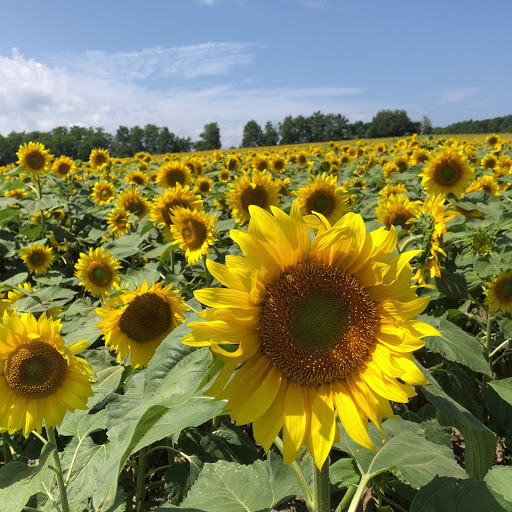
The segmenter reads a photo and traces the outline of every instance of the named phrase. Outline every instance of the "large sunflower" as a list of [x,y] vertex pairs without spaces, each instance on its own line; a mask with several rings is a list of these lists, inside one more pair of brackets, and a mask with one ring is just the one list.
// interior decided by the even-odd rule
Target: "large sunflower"
[[116,208],[107,214],[108,220],[108,225],[113,236],[117,237],[122,235],[128,233],[130,227],[129,214],[127,211],[122,208]]
[[164,194],[155,198],[151,206],[150,220],[164,226],[164,239],[168,242],[171,238],[170,228],[172,224],[171,209],[179,207],[187,208],[191,210],[203,210],[203,201],[200,196],[194,195],[188,186],[182,187],[179,183],[174,187],[170,188],[164,192]]
[[43,420],[48,428],[60,425],[66,412],[78,409],[87,409],[87,398],[93,395],[90,382],[94,372],[85,360],[74,355],[88,346],[88,342],[78,342],[67,348],[59,333],[61,328],[60,320],[55,320],[42,315],[36,320],[32,313],[17,314],[5,312],[0,327],[0,366],[3,370],[0,374],[0,430],[13,433],[21,429],[24,436],[28,437],[33,429],[41,433]]
[[197,261],[204,255],[208,254],[209,250],[209,246],[214,244],[217,240],[215,237],[217,231],[213,229],[217,221],[216,217],[212,214],[209,215],[203,212],[186,208],[180,207],[172,210],[171,215],[173,223],[170,228],[172,236],[178,243],[189,265]]
[[63,178],[68,178],[72,172],[76,171],[76,167],[74,161],[70,158],[63,155],[58,158],[53,162],[52,169],[53,173],[57,176]]
[[135,368],[147,365],[153,356],[157,348],[165,337],[184,320],[183,312],[189,309],[182,298],[176,296],[176,292],[171,290],[172,283],[163,289],[162,283],[153,284],[150,288],[145,281],[142,286],[134,291],[125,290],[121,295],[106,301],[101,308],[95,310],[102,320],[95,325],[102,327],[100,332],[104,337],[106,346],[111,346],[116,353],[119,362],[130,352],[131,364]]
[[47,273],[54,260],[54,254],[52,248],[47,246],[44,244],[35,243],[30,246],[20,249],[20,256],[31,273],[34,273],[38,275]]
[[135,214],[140,220],[149,213],[150,209],[149,203],[141,193],[134,187],[122,191],[118,197],[116,204],[117,208],[123,209],[130,213]]
[[17,153],[18,159],[17,164],[22,167],[24,171],[34,175],[40,175],[45,173],[49,170],[49,166],[53,158],[53,155],[49,154],[49,150],[45,148],[43,144],[38,142],[29,142],[23,145],[21,144]]
[[320,213],[331,223],[337,221],[343,214],[349,210],[349,198],[342,187],[338,187],[337,176],[326,176],[325,173],[318,177],[312,177],[308,180],[308,184],[300,188],[296,193],[301,210],[304,215],[308,215],[314,212]]
[[211,178],[203,176],[200,176],[195,179],[194,184],[194,190],[199,192],[204,196],[211,194],[213,189],[213,182]]
[[119,261],[114,259],[109,251],[104,251],[103,246],[94,250],[90,247],[88,256],[86,253],[80,253],[79,259],[75,266],[75,274],[80,280],[80,284],[95,297],[107,295],[114,285],[120,281],[117,271],[121,266]]
[[95,170],[102,170],[106,168],[110,161],[110,155],[108,150],[100,148],[96,148],[91,151],[90,155],[89,160],[91,167]]
[[504,313],[512,314],[512,269],[499,274],[496,276],[491,277],[491,281],[487,283],[487,289],[485,290],[486,298],[484,304],[489,305],[489,312],[494,313],[499,310]]
[[272,181],[272,175],[266,172],[260,172],[255,170],[252,174],[252,179],[247,172],[240,176],[236,176],[229,189],[226,195],[226,202],[236,220],[239,225],[245,224],[250,218],[249,206],[253,205],[258,206],[269,211],[271,206],[280,206],[279,193],[276,186]]
[[159,169],[156,180],[157,184],[163,188],[167,188],[174,187],[178,184],[185,186],[189,184],[191,180],[191,171],[189,167],[178,161],[174,161],[172,162],[164,163]]
[[106,204],[113,200],[115,196],[115,188],[113,184],[109,182],[103,181],[98,181],[93,187],[93,189],[90,195],[92,199],[96,204],[101,205]]
[[458,196],[464,192],[468,184],[474,178],[474,170],[470,167],[466,158],[458,152],[450,148],[444,148],[430,159],[420,175],[422,179],[421,183],[425,189],[427,193],[447,195],[451,193]]
[[226,407],[237,424],[252,423],[255,438],[267,451],[282,428],[284,463],[293,462],[304,442],[320,469],[339,434],[335,416],[335,408],[346,431],[359,445],[375,449],[368,433],[368,419],[380,427],[382,419],[394,416],[388,400],[405,403],[416,393],[411,386],[428,383],[413,361],[412,352],[424,345],[423,336],[439,335],[434,328],[413,318],[425,309],[429,299],[417,297],[411,284],[412,270],[408,262],[419,251],[411,251],[392,257],[397,241],[396,231],[382,228],[367,234],[361,216],[349,212],[333,226],[323,217],[319,231],[313,241],[298,204],[295,200],[289,216],[277,208],[272,208],[272,214],[253,206],[248,231],[233,230],[230,235],[240,247],[245,257],[226,256],[226,266],[207,260],[209,271],[227,288],[213,288],[195,291],[196,298],[211,308],[197,313],[205,321],[189,323],[193,330],[181,340],[192,346],[208,346],[225,363],[207,394],[228,400]]

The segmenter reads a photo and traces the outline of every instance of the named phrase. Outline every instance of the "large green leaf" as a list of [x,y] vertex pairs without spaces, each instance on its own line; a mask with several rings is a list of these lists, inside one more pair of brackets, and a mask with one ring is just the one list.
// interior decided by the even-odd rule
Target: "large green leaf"
[[44,490],[44,483],[48,484],[54,477],[54,473],[49,469],[49,465],[54,463],[51,457],[56,449],[55,445],[48,443],[43,447],[37,466],[29,466],[23,462],[13,461],[7,464],[0,469],[0,502],[2,512],[20,512],[31,496]]
[[496,439],[493,433],[467,410],[446,394],[427,370],[417,363],[425,374],[430,384],[422,387],[424,396],[438,411],[438,421],[445,426],[452,426],[458,429],[464,438],[465,444],[465,467],[468,474],[473,478],[481,481],[493,463],[496,446]]
[[508,510],[512,510],[512,466],[493,466],[484,479],[488,487],[497,500]]
[[425,338],[427,348],[432,351],[442,354],[446,359],[456,362],[468,367],[476,372],[491,376],[490,366],[485,359],[482,352],[481,346],[477,339],[445,319],[441,319],[438,329],[442,336],[430,336]]
[[[283,465],[281,457],[271,452],[267,460],[259,460],[250,466],[241,465],[233,462],[220,461],[214,464],[205,464],[204,468],[182,505],[184,509],[190,508],[202,510],[208,512],[261,512],[270,510],[284,501],[301,493],[300,488],[290,467]],[[155,511],[166,510],[162,508]]]
[[484,482],[471,479],[460,480],[455,478],[445,477],[437,477],[418,491],[410,506],[409,512],[452,512],[456,511],[471,512],[507,512],[494,497]]
[[490,386],[497,392],[500,397],[508,403],[512,405],[512,378],[497,380],[490,383]]

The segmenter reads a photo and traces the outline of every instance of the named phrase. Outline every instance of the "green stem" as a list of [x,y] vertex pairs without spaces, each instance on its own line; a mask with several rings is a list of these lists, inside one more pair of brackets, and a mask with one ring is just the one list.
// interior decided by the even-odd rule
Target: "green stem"
[[386,502],[393,506],[394,508],[400,512],[407,512],[407,510],[391,499],[384,495],[382,495],[382,499]]
[[[41,238],[44,238],[45,232],[44,212],[43,209],[40,209],[40,216],[41,234]],[[38,174],[37,178],[39,199],[40,202],[42,199],[42,186],[40,176]]]
[[2,446],[3,452],[4,464],[6,464],[12,460],[12,456],[10,448],[10,444],[8,441],[9,434],[7,432],[3,432],[5,433],[2,433],[3,442]]
[[174,276],[174,251],[170,250],[172,251],[169,251],[169,261],[170,271]]
[[424,236],[422,235],[414,235],[416,236],[411,236],[405,240],[401,247],[399,249],[399,253],[400,253],[404,252],[408,245],[412,244],[411,243],[420,239]]
[[[304,499],[305,499],[306,505],[310,511],[314,512],[313,494],[297,462],[293,461],[290,466],[301,488]],[[283,453],[283,443],[281,439],[277,436],[274,443],[280,452]]]
[[492,380],[493,366],[491,354],[492,352],[492,322],[494,318],[487,310],[487,324],[486,331],[485,352],[485,356],[487,360],[490,367],[491,377],[489,378],[484,377],[484,390],[487,386],[488,380]]
[[136,472],[136,499],[135,512],[142,512],[143,508],[146,489],[145,488],[145,471],[147,452],[146,447],[139,449],[139,458],[137,467]]
[[55,434],[53,427],[47,427],[47,433],[49,442],[53,443],[56,447],[53,453],[53,457],[55,466],[55,471],[57,476],[57,480],[61,503],[62,508],[63,512],[70,512],[66,489],[63,477],[62,469],[56,441]]
[[358,485],[351,502],[349,507],[348,512],[356,512],[357,509],[362,496],[365,490],[367,485],[372,478],[368,475],[364,474],[361,479]]
[[346,492],[335,511],[336,512],[341,512],[347,508],[352,499],[355,492],[357,488],[355,485],[349,486]]
[[324,463],[322,468],[319,470],[316,464],[314,464],[313,483],[314,504],[313,507],[315,512],[330,512],[330,488],[329,473],[330,459],[328,456],[327,459]]
[[505,341],[501,343],[498,347],[491,352],[490,357],[494,356],[498,351],[511,341],[511,339],[506,339]]

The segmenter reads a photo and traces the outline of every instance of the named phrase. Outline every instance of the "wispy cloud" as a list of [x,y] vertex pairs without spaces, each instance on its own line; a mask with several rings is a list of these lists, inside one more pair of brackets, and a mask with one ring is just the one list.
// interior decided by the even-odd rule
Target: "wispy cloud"
[[[309,115],[318,109],[325,113],[339,112],[352,120],[372,117],[378,106],[364,100],[364,91],[358,88],[330,87],[244,87],[229,80],[224,84],[213,87],[193,88],[184,85],[155,90],[138,80],[140,73],[131,78],[127,59],[125,68],[118,63],[119,74],[92,73],[90,68],[101,69],[106,61],[117,60],[109,54],[100,54],[98,61],[89,55],[89,67],[65,66],[61,60],[59,65],[48,65],[23,56],[14,49],[11,56],[0,56],[0,132],[4,135],[12,131],[48,130],[56,126],[84,125],[102,127],[113,133],[119,125],[133,126],[151,123],[167,127],[178,135],[196,139],[206,123],[216,121],[220,124],[223,147],[240,145],[244,126],[251,118],[263,125],[266,121],[279,122],[287,115]],[[151,73],[158,75],[158,70],[152,68]],[[221,54],[217,52],[218,60],[222,61]],[[155,61],[152,66],[159,67]]]
[[479,87],[463,87],[461,88],[452,88],[446,89],[441,92],[441,99],[443,102],[452,103],[462,101],[479,91]]

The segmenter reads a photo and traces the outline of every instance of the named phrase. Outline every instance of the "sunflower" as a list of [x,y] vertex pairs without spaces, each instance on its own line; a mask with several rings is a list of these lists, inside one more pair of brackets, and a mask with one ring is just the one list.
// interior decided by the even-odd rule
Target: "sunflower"
[[105,181],[98,181],[93,187],[92,193],[90,194],[92,199],[96,204],[101,205],[106,204],[113,200],[115,196],[115,189],[113,184]]
[[47,273],[54,260],[54,256],[52,248],[42,244],[36,243],[32,245],[21,249],[20,254],[21,258],[31,273],[34,273],[38,275]]
[[387,230],[394,226],[399,229],[409,230],[411,226],[408,222],[411,219],[415,219],[419,213],[419,201],[412,202],[405,194],[392,194],[387,198],[380,200],[376,209],[377,220],[385,224]]
[[75,276],[80,278],[80,284],[95,297],[107,295],[114,285],[120,281],[117,271],[121,266],[119,261],[114,259],[109,251],[104,251],[103,247],[94,250],[89,247],[89,256],[85,253],[80,253],[79,259],[75,266]]
[[165,163],[159,168],[157,176],[157,184],[163,188],[167,188],[174,187],[178,184],[185,186],[189,184],[191,180],[191,172],[189,167],[177,161]]
[[279,206],[280,202],[279,195],[277,188],[272,182],[271,175],[265,172],[253,171],[251,179],[247,172],[240,176],[236,176],[229,189],[226,195],[226,201],[230,209],[238,224],[242,225],[248,221],[250,217],[250,213],[249,206],[254,205],[259,206],[268,211],[270,210],[270,206]]
[[493,233],[486,230],[482,228],[478,228],[468,235],[467,238],[469,245],[470,250],[477,256],[487,256],[493,252],[497,246],[496,241],[496,237]]
[[147,185],[148,181],[148,179],[147,175],[143,172],[139,170],[132,170],[125,178],[125,182],[129,184],[141,186],[143,187]]
[[45,148],[43,144],[38,142],[29,142],[23,145],[21,144],[17,153],[18,159],[17,164],[30,174],[36,175],[40,175],[48,172],[50,163],[53,159],[53,155],[49,154],[49,150]]
[[492,134],[487,135],[486,140],[486,145],[493,146],[494,146],[498,145],[501,141],[500,137],[496,133],[492,133]]
[[499,193],[500,187],[493,176],[483,176],[470,183],[465,192],[468,193],[483,190],[492,195],[496,197]]
[[[58,236],[62,238],[57,238],[57,236],[54,231],[49,230],[51,231],[48,231],[48,235],[50,240],[50,243],[60,252],[64,252],[67,250],[69,243],[68,238],[67,240],[64,236],[63,238],[60,232]],[[61,228],[64,229],[66,228]]]
[[229,182],[231,178],[229,168],[224,168],[226,169],[221,169],[218,174],[218,180],[223,183],[227,183]]
[[47,428],[60,425],[66,412],[78,409],[87,409],[87,398],[93,395],[90,382],[94,373],[88,362],[74,355],[87,347],[88,342],[80,341],[68,347],[59,333],[61,328],[60,320],[55,320],[41,315],[37,321],[31,312],[20,315],[5,312],[0,327],[0,367],[4,369],[0,375],[0,393],[2,397],[0,404],[0,430],[7,431],[11,434],[21,429],[23,436],[28,437],[33,430],[41,433],[43,420]]
[[252,163],[253,168],[257,171],[262,172],[268,169],[269,169],[269,157],[264,154],[258,154],[255,158]]
[[270,169],[273,174],[277,174],[281,173],[285,170],[286,164],[286,162],[284,158],[278,155],[279,156],[274,156],[270,161]]
[[139,193],[135,187],[129,189],[125,190],[119,194],[116,204],[116,208],[120,208],[125,210],[131,214],[135,214],[140,220],[147,215],[150,211],[150,207],[148,201]]
[[68,178],[71,173],[72,172],[76,171],[76,167],[74,161],[70,158],[66,156],[61,156],[53,162],[52,169],[53,173],[57,176],[63,178]]
[[214,244],[217,240],[215,237],[217,231],[213,229],[217,221],[216,217],[212,214],[209,215],[200,211],[187,209],[179,206],[171,211],[172,224],[170,228],[172,236],[179,244],[180,248],[186,259],[189,265],[191,265],[209,252],[209,246]]
[[349,210],[348,201],[348,197],[343,188],[338,186],[336,176],[327,176],[323,173],[320,177],[309,177],[308,184],[300,188],[296,193],[298,199],[298,203],[304,215],[308,215],[314,212],[322,214],[330,222],[336,222],[343,214]]
[[481,166],[484,170],[488,168],[493,169],[494,169],[497,164],[498,160],[497,156],[493,153],[489,153],[479,161]]
[[239,157],[235,155],[228,155],[225,159],[224,161],[225,165],[228,170],[237,170],[241,163]]
[[14,197],[18,199],[19,200],[23,199],[27,197],[27,194],[25,190],[20,188],[15,188],[17,189],[12,189],[5,192],[5,196],[10,197]]
[[[232,230],[231,236],[240,247],[245,257],[226,257],[226,266],[207,260],[209,270],[227,289],[217,288],[195,291],[196,299],[213,308],[197,313],[204,321],[188,324],[193,330],[182,339],[183,343],[195,346],[207,346],[225,363],[207,394],[228,400],[226,407],[237,424],[252,423],[254,436],[267,452],[278,433],[283,430],[283,458],[286,465],[294,461],[304,442],[320,469],[339,434],[335,414],[335,408],[347,433],[362,446],[375,450],[368,433],[368,419],[380,429],[382,419],[394,416],[388,400],[405,403],[416,394],[411,386],[428,383],[413,361],[412,352],[424,345],[421,337],[438,334],[434,328],[413,318],[427,306],[428,298],[418,299],[410,282],[412,270],[408,262],[419,251],[411,251],[392,257],[397,241],[395,230],[380,229],[366,234],[362,217],[349,212],[332,227],[325,218],[321,216],[321,228],[313,240],[295,200],[289,216],[277,208],[272,208],[273,215],[253,206],[248,231]],[[230,376],[241,363],[240,368],[228,383]]]
[[406,187],[402,184],[389,184],[384,187],[384,188],[380,190],[379,195],[382,198],[387,198],[391,196],[393,194],[407,194],[408,192]]
[[203,210],[203,201],[200,196],[194,195],[188,186],[183,187],[177,183],[176,187],[171,188],[164,192],[164,194],[155,198],[151,206],[150,220],[164,226],[164,239],[168,242],[171,238],[171,233],[170,228],[172,224],[171,209],[178,207],[182,207],[190,209]]
[[278,190],[282,197],[283,196],[288,196],[288,186],[290,183],[291,179],[289,178],[285,178],[283,179],[279,178],[275,178],[273,181]]
[[492,314],[499,310],[503,313],[512,314],[512,270],[507,270],[509,271],[502,272],[496,276],[491,277],[491,281],[487,283],[487,288],[484,293],[487,295],[484,304],[489,305],[489,312]]
[[58,208],[57,209],[51,210],[49,213],[50,219],[54,221],[54,222],[61,223],[63,222],[66,216],[66,212],[62,209]]
[[157,348],[167,335],[186,319],[182,314],[189,309],[182,298],[176,296],[176,292],[171,290],[172,283],[163,289],[162,283],[153,284],[150,288],[145,281],[142,286],[134,291],[125,290],[121,295],[106,301],[101,307],[95,310],[102,320],[94,325],[101,327],[100,333],[104,336],[105,344],[113,349],[116,353],[118,363],[130,352],[131,365],[135,368],[147,365],[153,356]]
[[121,208],[116,208],[107,215],[108,221],[108,225],[113,236],[117,237],[122,235],[128,233],[130,227],[129,214],[127,211]]
[[206,195],[210,195],[212,192],[213,186],[213,182],[210,178],[202,176],[195,178],[194,185],[194,190],[200,193],[204,196]]
[[89,157],[89,161],[92,169],[97,170],[101,170],[105,169],[108,165],[110,161],[110,156],[109,151],[101,148],[97,148],[92,150]]
[[450,148],[444,148],[436,155],[431,158],[419,176],[423,177],[421,183],[428,193],[447,195],[451,193],[458,196],[463,193],[468,184],[474,176],[474,171],[469,165],[466,158],[456,151]]

